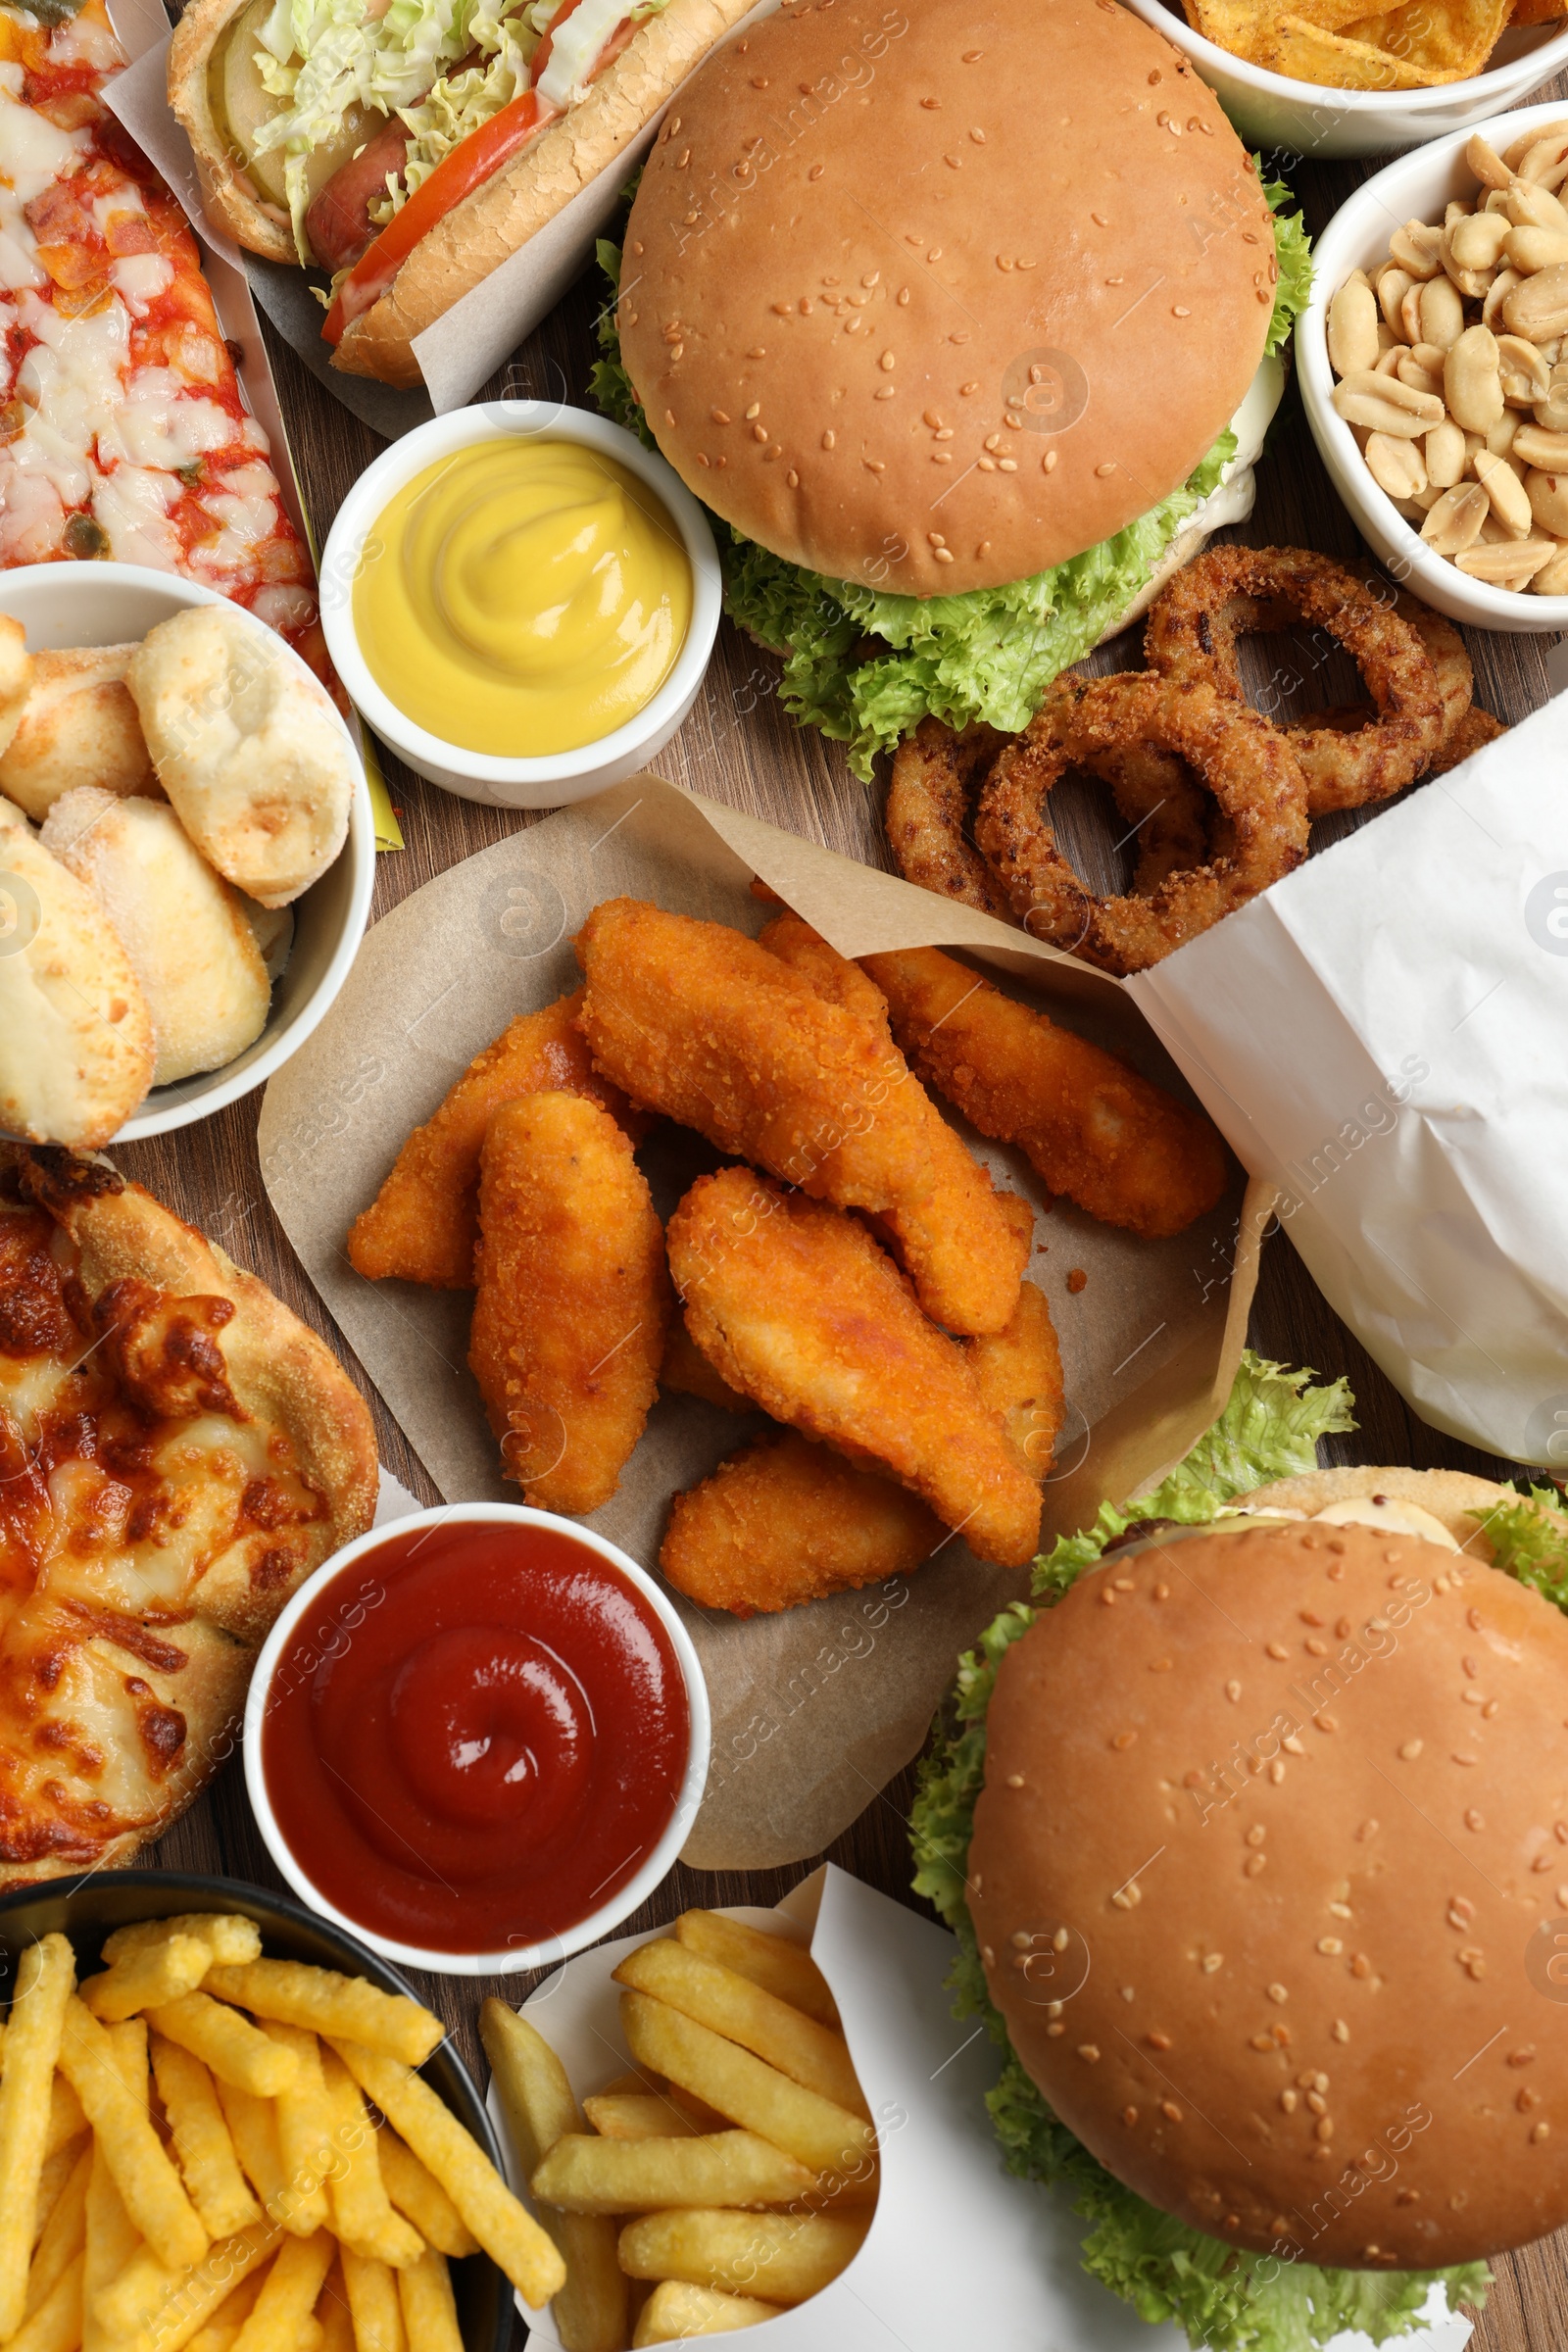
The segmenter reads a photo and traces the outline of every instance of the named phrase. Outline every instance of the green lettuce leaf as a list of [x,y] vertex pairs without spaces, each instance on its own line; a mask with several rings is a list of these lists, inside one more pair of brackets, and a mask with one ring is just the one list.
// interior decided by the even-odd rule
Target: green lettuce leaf
[[1439,2272],[1381,2274],[1342,2271],[1237,2250],[1156,2210],[1121,2184],[1054,2116],[1009,2047],[1004,2022],[990,2002],[964,1896],[967,1856],[985,1761],[985,1719],[998,1669],[1007,1650],[1133,1521],[1157,1517],[1203,1525],[1255,1487],[1315,1467],[1317,1438],[1354,1428],[1345,1381],[1309,1388],[1310,1372],[1291,1370],[1247,1351],[1224,1412],[1179,1466],[1152,1492],[1119,1510],[1104,1504],[1092,1531],[1063,1541],[1035,1564],[1033,1605],[1017,1602],[1002,1613],[961,1659],[931,1751],[922,1764],[910,1827],[916,1886],[956,1934],[958,1951],[950,1980],[956,2017],[979,2017],[1005,2059],[987,2103],[1007,2170],[1062,2189],[1089,2230],[1083,2243],[1084,2267],[1151,2322],[1173,2321],[1211,2352],[1317,2352],[1341,2329],[1359,2328],[1377,2344],[1408,2331],[1437,2279],[1446,2286],[1450,2302],[1484,2303],[1491,2278],[1484,2263]]
[[1500,1505],[1479,1518],[1482,1529],[1494,1551],[1494,1565],[1534,1589],[1568,1613],[1568,1502],[1559,1487],[1531,1485],[1518,1504]]
[[[779,696],[792,716],[846,744],[851,771],[869,781],[878,752],[888,752],[927,714],[958,727],[980,718],[1008,733],[1025,727],[1054,677],[1088,654],[1143,588],[1184,524],[1215,486],[1237,444],[1227,430],[1182,486],[1109,539],[1029,579],[956,596],[924,599],[883,593],[870,581],[836,581],[789,564],[714,518],[728,610],[734,621],[784,661]],[[1273,211],[1279,277],[1265,351],[1281,349],[1310,291],[1310,254],[1300,215],[1281,216],[1278,207],[1295,199],[1283,182],[1263,186]],[[600,360],[590,380],[594,396],[605,413],[654,445],[621,359],[612,303],[599,319]],[[620,255],[602,241],[598,257],[617,286]]]

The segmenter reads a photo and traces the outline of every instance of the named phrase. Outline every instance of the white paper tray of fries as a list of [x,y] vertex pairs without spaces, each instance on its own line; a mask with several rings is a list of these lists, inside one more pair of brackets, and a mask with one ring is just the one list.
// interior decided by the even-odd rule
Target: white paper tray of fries
[[[1172,2326],[1150,2327],[1080,2268],[1080,2243],[1086,2229],[1061,2198],[1004,2172],[984,2100],[1000,2070],[1000,2057],[978,2021],[954,2021],[946,1980],[956,1948],[948,1933],[829,1863],[803,1881],[774,1912],[742,1906],[719,1915],[808,1949],[831,1992],[878,2141],[880,2180],[868,2230],[844,2270],[765,2324],[767,2344],[805,2352],[948,2352],[982,2340],[987,2352],[1186,2352],[1186,2334]],[[635,2068],[612,1972],[635,1950],[671,1936],[668,1928],[605,1943],[567,1963],[538,1986],[520,2011],[563,2062],[579,2104]],[[766,2300],[768,2265],[812,2211],[778,2214],[657,2216],[642,2226],[654,2249],[679,2220],[700,2262],[706,2230],[759,2223],[754,2299]],[[1438,2294],[1428,2329],[1408,2340],[1422,2352],[1463,2352],[1471,2325],[1444,2314]],[[526,2200],[527,2179],[494,2082],[488,2100],[512,2185]],[[537,2345],[564,2347],[553,2314],[517,2299]],[[1346,2334],[1332,2352],[1356,2352],[1368,2339]],[[601,2260],[614,2241],[614,2223],[600,2238]],[[535,2203],[533,2211],[559,2225],[561,2215]]]

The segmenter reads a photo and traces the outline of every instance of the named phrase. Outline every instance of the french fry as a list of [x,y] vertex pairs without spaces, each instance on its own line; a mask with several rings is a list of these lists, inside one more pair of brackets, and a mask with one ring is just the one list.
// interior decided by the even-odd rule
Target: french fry
[[195,2055],[159,2035],[153,2036],[151,2054],[154,2077],[169,2121],[178,2169],[200,2219],[214,2239],[227,2236],[262,2219],[261,2208],[246,2183],[210,2072]]
[[68,2001],[59,2061],[74,2086],[102,2147],[129,2215],[159,2257],[172,2268],[189,2268],[203,2260],[210,2239],[150,2122],[144,2089],[139,2099],[121,2078],[108,2031],[74,1995]]
[[445,2027],[432,2013],[406,1996],[388,1994],[364,1980],[290,1961],[260,1959],[242,1966],[216,1966],[209,1972],[205,1989],[261,2017],[387,2051],[411,2067],[423,2064],[444,2037]]
[[150,2247],[142,2247],[110,2285],[95,2296],[94,2317],[113,2342],[156,2347],[156,2352],[178,2352],[214,2319],[234,2288],[272,2255],[280,2242],[276,2226],[265,2221],[213,2245],[196,2266],[176,2267],[163,2264]]
[[24,2316],[30,2319],[80,2251],[84,2244],[86,2193],[93,2162],[91,2147],[84,2147],[41,2232],[27,2274]]
[[83,2142],[77,2140],[69,2143],[46,2158],[40,2170],[38,2190],[35,2201],[32,2248],[36,2245],[75,2167]]
[[322,2048],[319,2061],[329,2117],[332,2161],[328,2180],[334,2232],[341,2241],[399,2270],[418,2262],[426,2248],[418,2230],[392,2208],[382,2177],[378,2133],[371,2123],[359,2088],[333,2049]]
[[321,2329],[320,2352],[356,2352],[353,2323],[341,2267],[341,2249],[318,2299],[315,2316]]
[[727,2294],[670,2279],[657,2285],[639,2317],[633,2339],[634,2352],[641,2352],[641,2348],[737,2330],[781,2315],[783,2306]]
[[164,2036],[201,2059],[218,2079],[264,2098],[274,2098],[294,2082],[298,2061],[293,2052],[274,2041],[233,2008],[202,1991],[193,1991],[148,2012],[150,2026]]
[[[531,2024],[499,1999],[487,1999],[481,2006],[478,2030],[524,2174],[532,2175],[564,2135],[580,2135],[581,2118],[562,2061]],[[554,2297],[552,2316],[565,2352],[619,2352],[627,2329],[626,2284],[616,2259],[614,2227],[594,2214],[559,2212],[542,2217],[565,2264],[565,2281]]]
[[325,2181],[333,2162],[332,2122],[316,2036],[302,2029],[268,2021],[263,2028],[269,2038],[295,2055],[296,2075],[274,2100],[280,2157],[292,2204],[288,2228],[303,2239],[313,2230],[326,2230],[329,2218]]
[[[265,2268],[254,2272],[228,2294],[214,2316],[190,2340],[189,2352],[232,2352],[232,2346],[252,2309],[268,2274]],[[86,2352],[86,2338],[84,2334],[82,2352]]]
[[260,1956],[262,1936],[255,1922],[241,1914],[192,1913],[135,1922],[117,1930],[104,1940],[101,1956],[106,1965],[115,1965],[129,1954],[176,1936],[191,1936],[207,1943],[213,1964],[243,1964]]
[[114,2282],[142,2246],[140,2234],[126,2210],[101,2148],[94,2143],[85,2207],[82,2352],[110,2352],[114,2341],[95,2315],[95,2297]]
[[280,2248],[260,2288],[256,2302],[235,2338],[234,2352],[295,2352],[335,2254],[334,2240],[324,2229],[308,2237],[289,2237]]
[[443,2185],[469,2230],[535,2309],[550,2301],[564,2281],[564,2265],[554,2243],[509,2190],[492,2164],[433,2091],[411,2069],[386,2052],[330,2035],[331,2043],[362,2088]]
[[631,1990],[621,1992],[621,2027],[634,2056],[691,2089],[737,2125],[760,2133],[817,2174],[858,2174],[874,2159],[875,2139],[870,2125],[657,1998]]
[[412,2223],[427,2243],[450,2259],[459,2259],[478,2251],[478,2244],[444,2188],[392,2130],[384,2126],[374,2136],[381,2179],[391,2203]]
[[[388,2266],[372,2258],[356,2254],[352,2248],[345,2246],[339,2251],[358,2352],[407,2352],[408,2345],[397,2285],[397,2275]],[[422,2352],[422,2347],[415,2347],[413,2352]]]
[[6,2352],[74,2352],[81,2341],[83,2255],[78,2251],[53,2285],[49,2293],[7,2343]]
[[751,1980],[670,1938],[658,1938],[634,1948],[612,1973],[615,1982],[662,1999],[691,2018],[748,2049],[809,2089],[869,2122],[869,2115],[845,2039]]
[[837,2030],[841,2024],[831,1992],[816,1964],[802,1947],[712,1911],[692,1909],[675,1921],[674,1936],[684,1946],[744,1976],[826,2027]]
[[675,2279],[750,2297],[760,2289],[768,2302],[794,2306],[824,2289],[847,2266],[862,2242],[868,2220],[825,2215],[746,2214],[710,2209],[660,2213],[635,2219],[621,2230],[618,2246],[620,2265],[631,2277]]
[[79,1986],[80,1998],[103,2023],[117,2022],[175,1999],[197,1987],[211,1965],[211,1949],[206,1940],[177,1933],[129,1952],[102,1974],[89,1978]]
[[707,2102],[679,2084],[669,2083],[664,2094],[700,2134],[729,2128],[733,2119],[719,2113]]
[[14,1996],[6,2033],[4,2072],[0,2077],[0,2343],[13,2334],[22,2322],[29,2258],[34,2240],[36,2204],[50,2118],[51,2082],[60,2048],[67,2006],[75,1979],[73,1949],[64,1935],[52,1934],[24,1949],[18,1964]]
[[564,2133],[533,2173],[529,2183],[534,2199],[562,2208],[568,2215],[612,2215],[684,2207],[760,2208],[788,2203],[808,2193],[817,2185],[811,2172],[752,2132],[731,2131],[705,2137],[606,2140],[586,2134]]
[[615,2078],[604,2085],[597,2096],[621,2096],[658,2095],[665,2087],[661,2078],[650,2073],[628,2072]]
[[446,2262],[438,2251],[427,2247],[418,2261],[395,2274],[407,2340],[412,2352],[465,2352]]
[[220,2081],[214,2082],[221,2112],[227,2126],[238,2162],[265,2213],[276,2224],[284,2227],[291,2208],[279,2145],[274,2104]]
[[50,2088],[49,2118],[44,2149],[45,2161],[59,2149],[68,2144],[88,2129],[79,2101],[68,2081],[57,2070],[53,2076]]
[[602,2093],[583,2100],[584,2113],[593,2131],[605,2137],[619,2140],[697,2136],[700,2128],[669,2098],[647,2093]]

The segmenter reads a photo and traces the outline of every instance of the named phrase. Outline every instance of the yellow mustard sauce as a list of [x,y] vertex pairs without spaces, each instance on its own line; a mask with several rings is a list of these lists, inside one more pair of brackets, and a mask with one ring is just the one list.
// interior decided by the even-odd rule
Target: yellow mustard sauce
[[651,491],[617,463],[573,442],[508,436],[460,451],[424,469],[392,498],[368,537],[352,591],[355,628],[365,662],[386,696],[410,718],[449,744],[513,759],[572,751],[601,739],[631,719],[657,693],[680,652],[692,615],[691,567],[674,522]]

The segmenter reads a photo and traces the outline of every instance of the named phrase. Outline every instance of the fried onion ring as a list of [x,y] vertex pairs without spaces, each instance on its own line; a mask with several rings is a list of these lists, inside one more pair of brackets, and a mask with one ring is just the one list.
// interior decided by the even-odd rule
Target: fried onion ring
[[894,858],[905,880],[1004,919],[1008,911],[1006,899],[966,837],[969,804],[978,779],[1004,738],[982,723],[956,732],[930,715],[897,747],[885,811],[885,829]]
[[[1030,932],[1120,976],[1146,968],[1250,899],[1303,860],[1307,840],[1306,786],[1290,745],[1266,720],[1201,679],[1187,684],[1151,673],[1125,673],[1096,679],[1062,678],[1053,687],[1026,732],[1003,749],[980,795],[976,843],[1007,887],[1012,911]],[[1228,855],[1169,876],[1151,897],[1097,898],[1088,892],[1057,850],[1044,805],[1066,770],[1077,765],[1098,772],[1130,742],[1181,758],[1207,787],[1231,831]]]
[[1507,727],[1491,713],[1472,705],[1452,734],[1446,742],[1429,770],[1433,776],[1446,773],[1483,747],[1508,731]]
[[1151,666],[1171,678],[1205,681],[1233,701],[1245,700],[1236,649],[1236,635],[1274,625],[1280,605],[1332,635],[1355,659],[1376,709],[1376,718],[1350,735],[1322,725],[1292,729],[1292,748],[1306,779],[1309,816],[1389,799],[1428,770],[1445,738],[1446,696],[1424,635],[1380,592],[1333,560],[1302,549],[1210,547],[1171,582],[1149,612],[1145,652]]

